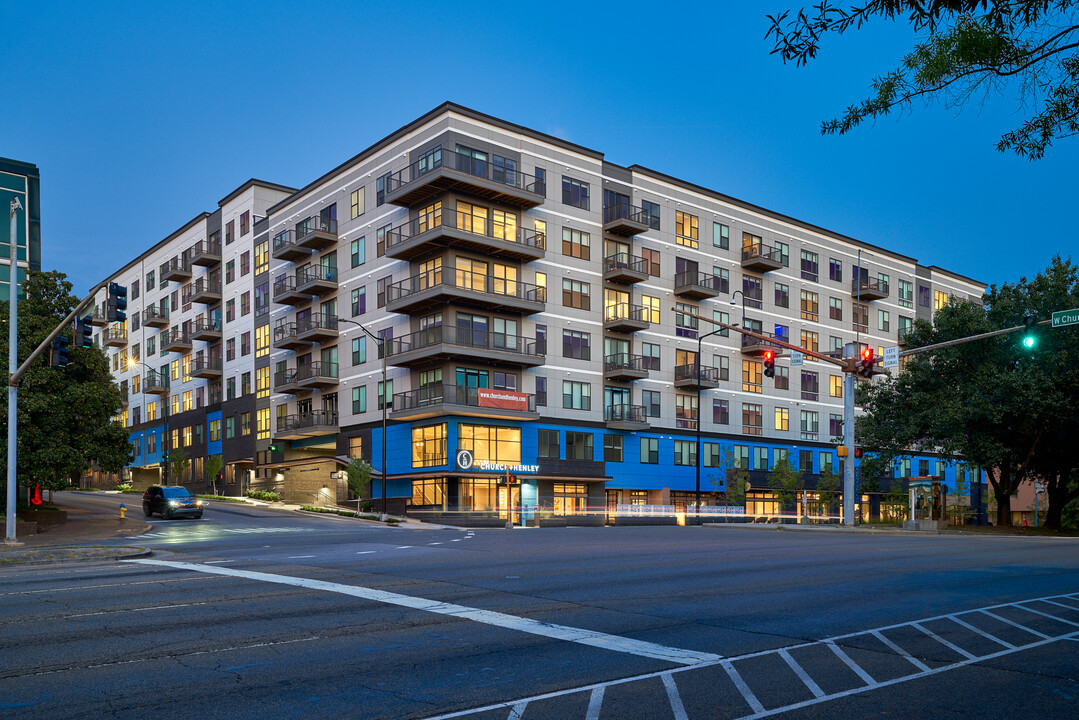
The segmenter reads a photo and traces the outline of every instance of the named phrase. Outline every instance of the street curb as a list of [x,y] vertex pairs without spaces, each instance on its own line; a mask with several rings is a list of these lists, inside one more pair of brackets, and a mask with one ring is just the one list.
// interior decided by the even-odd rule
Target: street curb
[[772,524],[734,523],[725,524],[721,523],[704,523],[701,527],[714,528],[736,528],[746,530],[755,530],[839,534],[851,534],[884,535],[914,537],[945,534],[941,532],[867,529],[804,526],[794,525]]
[[[96,546],[64,546],[14,550],[11,553],[25,556],[6,562],[0,559],[0,569],[19,566],[36,566],[109,561],[117,561],[148,557],[154,554],[150,549],[136,546]],[[130,551],[85,555],[80,557],[79,554],[88,550]],[[66,550],[71,553],[63,557],[35,557],[35,555],[50,555],[58,553],[63,554]],[[5,554],[0,554],[1,559]]]

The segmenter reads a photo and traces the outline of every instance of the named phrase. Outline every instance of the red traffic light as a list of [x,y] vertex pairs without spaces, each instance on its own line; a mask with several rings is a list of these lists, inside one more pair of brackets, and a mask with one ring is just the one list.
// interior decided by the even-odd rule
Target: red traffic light
[[866,347],[861,351],[861,355],[863,363],[868,362],[872,363],[874,359],[874,351],[871,347]]
[[765,350],[763,354],[763,358],[766,362],[774,360],[775,356],[775,352],[771,350]]
[[768,349],[762,353],[764,373],[764,375],[769,378],[774,377],[775,371],[775,364],[776,354],[774,350]]
[[854,457],[857,459],[862,457],[863,452],[862,448],[856,446],[854,452]]

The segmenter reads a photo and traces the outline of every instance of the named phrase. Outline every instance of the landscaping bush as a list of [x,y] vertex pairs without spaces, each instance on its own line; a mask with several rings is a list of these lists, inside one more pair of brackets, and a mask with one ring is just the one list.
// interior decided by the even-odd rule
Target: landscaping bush
[[254,499],[270,502],[281,502],[281,497],[279,493],[270,491],[248,490],[246,493],[247,497]]

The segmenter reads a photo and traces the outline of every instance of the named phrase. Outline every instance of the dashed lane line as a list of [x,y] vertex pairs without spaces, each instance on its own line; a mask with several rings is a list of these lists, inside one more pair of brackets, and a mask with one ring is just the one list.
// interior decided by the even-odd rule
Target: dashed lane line
[[211,574],[215,574],[342,594],[383,603],[450,616],[545,637],[628,654],[656,659],[679,665],[695,665],[719,660],[721,656],[700,651],[681,649],[580,628],[555,624],[507,614],[359,586],[209,565],[147,558],[125,561],[139,564],[160,566]]

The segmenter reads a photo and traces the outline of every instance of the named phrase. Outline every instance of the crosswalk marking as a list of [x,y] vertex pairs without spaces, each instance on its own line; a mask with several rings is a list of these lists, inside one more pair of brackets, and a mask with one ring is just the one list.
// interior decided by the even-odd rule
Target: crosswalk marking
[[845,664],[868,686],[876,685],[876,681],[862,668],[856,663],[841,649],[833,642],[825,641],[825,645]]
[[895,643],[886,637],[881,632],[873,630],[870,634],[875,637],[899,655],[905,658],[923,672],[931,669],[919,660],[908,653]]
[[742,677],[729,661],[723,661],[721,665],[751,708],[757,713],[764,712],[764,707],[760,702]]
[[794,659],[785,649],[781,649],[778,654],[788,665],[802,681],[814,696],[818,698],[823,697],[825,694],[817,684],[799,664]]
[[941,644],[949,648],[955,652],[969,659],[975,659],[976,656],[959,647],[924,627],[918,623],[912,623],[912,627],[922,632]]
[[1040,637],[1044,639],[1049,637],[1049,636],[1007,619],[988,610],[982,610],[981,613],[989,616],[1029,633]]
[[667,692],[673,714],[676,720],[689,720],[685,710],[679,694],[672,673],[665,673],[662,677],[663,683]]
[[949,615],[948,618],[953,621],[986,638],[998,644],[1010,649],[1014,649],[1015,646],[989,633],[978,628],[954,615]]
[[589,703],[585,720],[598,720],[605,692],[604,686],[594,687],[591,693]]

